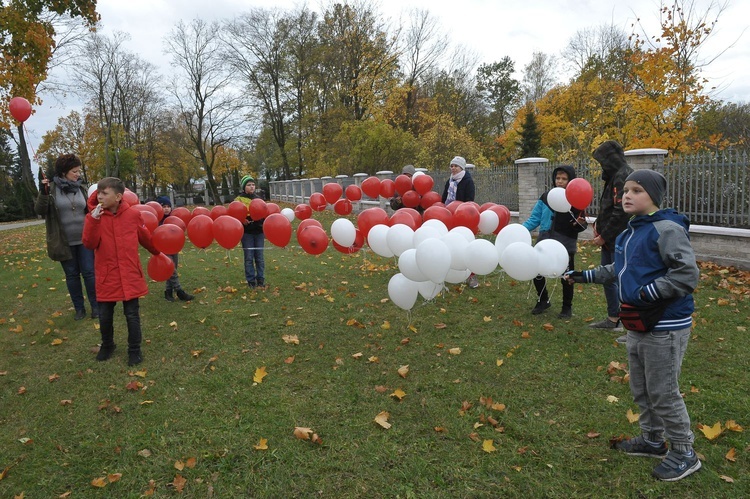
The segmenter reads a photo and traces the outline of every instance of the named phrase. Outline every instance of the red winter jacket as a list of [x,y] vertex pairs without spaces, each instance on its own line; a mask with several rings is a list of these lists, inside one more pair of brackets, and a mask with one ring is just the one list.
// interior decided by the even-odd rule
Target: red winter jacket
[[103,211],[99,219],[93,218],[89,212],[85,218],[82,240],[84,246],[95,251],[95,275],[97,294],[97,301],[106,302],[126,301],[144,296],[149,293],[139,255],[139,243],[153,254],[159,254],[151,242],[151,236],[143,221],[140,211],[131,208],[129,204],[122,200],[115,215],[107,210]]

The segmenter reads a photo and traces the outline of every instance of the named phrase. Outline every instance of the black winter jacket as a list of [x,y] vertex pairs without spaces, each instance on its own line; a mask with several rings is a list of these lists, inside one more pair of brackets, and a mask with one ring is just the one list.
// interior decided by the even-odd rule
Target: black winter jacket
[[634,170],[627,163],[622,146],[615,141],[605,141],[593,153],[593,157],[602,165],[602,178],[605,183],[600,200],[599,212],[594,227],[595,233],[601,235],[605,242],[605,246],[607,250],[613,251],[615,247],[615,241],[618,235],[626,228],[629,217],[622,209],[622,196],[625,180]]

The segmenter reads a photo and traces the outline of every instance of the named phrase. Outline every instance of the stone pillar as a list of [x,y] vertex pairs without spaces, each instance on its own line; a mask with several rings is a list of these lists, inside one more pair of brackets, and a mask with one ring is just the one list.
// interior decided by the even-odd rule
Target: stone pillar
[[295,204],[299,204],[304,202],[304,196],[302,186],[302,179],[294,179],[290,182],[292,182],[292,197],[291,202]]
[[646,148],[644,149],[637,149],[625,151],[624,153],[630,166],[635,170],[642,169],[649,169],[663,171],[664,161],[668,153],[668,151],[664,149],[652,148]]
[[523,222],[530,217],[533,208],[542,193],[538,191],[537,173],[538,167],[549,162],[549,159],[538,157],[520,159],[515,161],[518,168],[518,173],[519,223]]

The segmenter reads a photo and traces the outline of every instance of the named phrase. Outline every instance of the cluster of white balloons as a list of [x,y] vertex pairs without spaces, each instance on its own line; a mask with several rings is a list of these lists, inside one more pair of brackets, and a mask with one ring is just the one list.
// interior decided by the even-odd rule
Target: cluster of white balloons
[[[490,240],[475,237],[474,233],[466,227],[457,227],[450,230],[439,220],[428,220],[415,231],[403,224],[387,225],[375,225],[368,234],[367,241],[373,252],[384,257],[398,257],[398,265],[400,272],[391,278],[388,285],[388,293],[392,302],[404,310],[411,310],[420,294],[426,301],[435,298],[444,288],[445,283],[462,283],[472,274],[487,275],[495,271],[499,265],[511,277],[518,280],[529,280],[538,275],[549,277],[560,277],[566,271],[568,263],[568,252],[560,242],[550,239],[541,241],[533,247],[530,232],[520,224],[510,224],[499,232],[493,244]],[[331,229],[334,240],[342,235],[337,233],[347,223],[343,218],[335,222]]]

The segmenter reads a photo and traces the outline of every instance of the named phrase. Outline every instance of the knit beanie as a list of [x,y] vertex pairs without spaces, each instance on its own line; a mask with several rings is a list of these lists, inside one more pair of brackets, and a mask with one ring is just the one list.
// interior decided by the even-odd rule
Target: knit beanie
[[244,191],[247,183],[251,182],[255,183],[255,179],[253,177],[249,175],[244,175],[246,176],[243,176],[240,182],[240,189],[243,193]]
[[457,156],[451,160],[449,167],[451,165],[455,165],[459,166],[462,170],[465,170],[466,166],[466,161],[463,157]]
[[158,203],[163,206],[173,207],[170,198],[166,196],[159,196],[154,200]]
[[413,175],[415,172],[415,167],[412,165],[405,165],[402,170],[402,174],[404,174]]
[[632,172],[626,179],[626,181],[633,181],[641,185],[648,194],[655,205],[660,206],[667,188],[667,182],[665,177],[660,173],[656,171],[648,169],[642,169]]

